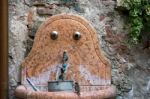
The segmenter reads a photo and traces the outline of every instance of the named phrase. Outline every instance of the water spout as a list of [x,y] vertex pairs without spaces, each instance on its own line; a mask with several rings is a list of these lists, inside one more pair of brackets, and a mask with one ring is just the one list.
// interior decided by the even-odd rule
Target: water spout
[[62,62],[62,66],[60,67],[59,68],[57,72],[56,79],[57,81],[62,80],[66,79],[65,78],[65,75],[67,71],[68,66],[67,62],[68,60],[68,56],[66,51],[64,51],[63,56]]

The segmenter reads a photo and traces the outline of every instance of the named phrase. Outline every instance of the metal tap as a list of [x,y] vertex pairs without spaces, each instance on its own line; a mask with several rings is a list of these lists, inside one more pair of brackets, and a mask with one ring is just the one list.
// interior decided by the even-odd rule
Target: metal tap
[[62,62],[62,66],[61,66],[59,71],[60,71],[59,75],[57,79],[58,80],[64,80],[65,76],[65,75],[67,71],[68,63],[67,65],[68,57],[66,50],[65,52],[64,50]]

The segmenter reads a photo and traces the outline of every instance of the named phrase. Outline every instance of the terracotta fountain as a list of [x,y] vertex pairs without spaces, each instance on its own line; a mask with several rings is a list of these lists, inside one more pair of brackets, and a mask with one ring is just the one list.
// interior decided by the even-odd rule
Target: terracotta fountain
[[116,92],[116,88],[111,83],[111,66],[109,62],[103,55],[102,51],[99,46],[99,42],[97,39],[96,31],[93,28],[85,19],[79,16],[67,14],[56,15],[51,17],[44,22],[39,28],[36,34],[31,52],[29,54],[25,59],[22,64],[21,85],[17,87],[15,93],[16,97],[20,98],[29,99],[100,99],[111,98],[115,97]]

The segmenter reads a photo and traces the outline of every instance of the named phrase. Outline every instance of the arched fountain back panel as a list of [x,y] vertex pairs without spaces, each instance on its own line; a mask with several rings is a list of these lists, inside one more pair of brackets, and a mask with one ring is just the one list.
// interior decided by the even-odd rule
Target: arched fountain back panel
[[[28,89],[32,89],[31,85],[29,83],[31,82],[35,86],[39,89],[43,91],[46,91],[48,87],[48,82],[56,80],[58,76],[58,71],[61,66],[62,66],[63,62],[63,60],[62,62],[64,50],[67,54],[68,59],[67,62],[67,67],[64,80],[71,80],[79,83],[81,91],[86,91],[99,90],[106,85],[111,85],[111,68],[108,61],[107,60],[103,55],[101,50],[99,46],[99,41],[97,40],[97,36],[95,31],[91,25],[84,19],[83,18],[78,16],[65,14],[60,14],[62,15],[56,15],[51,17],[44,22],[43,23],[39,28],[36,34],[34,41],[33,47],[28,56],[27,56],[22,64],[22,84],[26,86]],[[28,79],[30,82],[27,81]]]

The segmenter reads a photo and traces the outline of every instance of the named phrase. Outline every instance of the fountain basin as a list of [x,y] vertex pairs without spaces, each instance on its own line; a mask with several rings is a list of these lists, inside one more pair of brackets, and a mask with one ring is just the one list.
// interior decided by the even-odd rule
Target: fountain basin
[[50,92],[63,91],[73,91],[74,87],[73,89],[73,81],[69,80],[65,80],[63,81],[49,81],[48,84],[48,91]]

